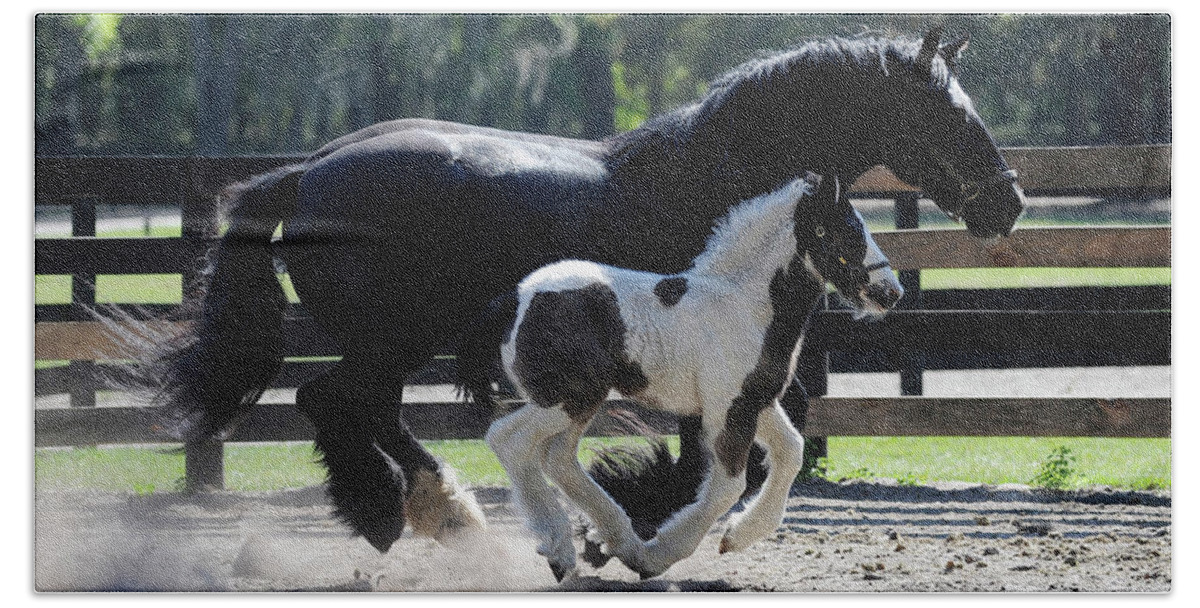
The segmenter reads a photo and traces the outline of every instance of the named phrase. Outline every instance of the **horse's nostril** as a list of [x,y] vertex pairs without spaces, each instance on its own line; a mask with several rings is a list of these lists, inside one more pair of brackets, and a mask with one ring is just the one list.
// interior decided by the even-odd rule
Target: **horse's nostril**
[[886,308],[893,308],[903,296],[903,290],[890,286],[870,285],[867,290],[867,295],[878,304]]

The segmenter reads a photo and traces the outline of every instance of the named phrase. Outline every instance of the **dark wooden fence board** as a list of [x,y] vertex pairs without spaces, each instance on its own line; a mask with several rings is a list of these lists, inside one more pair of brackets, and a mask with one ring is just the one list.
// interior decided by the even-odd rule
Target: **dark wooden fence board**
[[[1010,167],[1018,172],[1019,182],[1027,194],[1042,196],[1083,194],[1101,196],[1116,192],[1144,196],[1169,196],[1171,189],[1171,177],[1172,147],[1168,144],[1106,147],[1070,147],[1004,148],[1002,152]],[[908,192],[917,190],[902,181],[884,167],[876,167],[862,176],[852,185],[850,192],[891,198],[896,192]]]
[[1171,399],[1025,398],[964,398],[890,397],[886,398],[827,398],[816,400],[810,408],[806,433],[825,436],[1052,436],[1113,437],[1171,437]]
[[868,323],[854,320],[849,312],[830,312],[821,314],[814,322],[808,338],[814,347],[826,350],[882,349],[891,351],[916,349],[931,350],[988,351],[1015,348],[1042,348],[1072,350],[1107,349],[1127,349],[1153,352],[1170,349],[1170,312],[1164,311],[919,311],[895,310],[880,320]]
[[35,274],[75,274],[81,272],[93,274],[178,274],[189,267],[199,267],[204,255],[203,247],[179,238],[109,238],[90,237],[86,238],[35,239]]
[[875,240],[888,256],[894,269],[1039,267],[1170,267],[1171,228],[1157,227],[1080,227],[1024,228],[1016,231],[1008,238],[989,244],[974,238],[965,230],[904,230],[874,233]]

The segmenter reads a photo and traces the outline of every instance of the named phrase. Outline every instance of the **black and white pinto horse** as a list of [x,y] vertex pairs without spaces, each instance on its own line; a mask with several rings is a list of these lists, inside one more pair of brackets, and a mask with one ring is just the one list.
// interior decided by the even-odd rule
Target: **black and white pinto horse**
[[[937,31],[920,40],[874,38],[822,40],[748,62],[715,81],[704,98],[602,141],[584,141],[427,120],[399,120],[376,125],[335,140],[302,162],[262,174],[237,187],[228,207],[228,228],[210,252],[206,284],[197,294],[198,320],[188,335],[146,344],[140,378],[172,415],[167,422],[188,443],[223,436],[245,416],[281,368],[286,300],[275,274],[274,257],[282,259],[304,307],[343,352],[335,367],[299,388],[296,405],[313,423],[336,515],[383,552],[411,525],[415,533],[441,538],[457,529],[484,525],[474,501],[450,479],[450,473],[418,442],[401,418],[401,389],[407,377],[453,347],[456,337],[494,297],[512,290],[522,277],[547,263],[572,258],[667,274],[682,272],[703,249],[715,221],[740,202],[774,190],[797,177],[802,168],[848,184],[869,168],[884,164],[905,181],[921,188],[979,238],[1007,235],[1024,206],[1022,192],[954,73],[958,44],[940,45]],[[271,238],[282,222],[282,239]]]
[[[861,314],[882,315],[904,292],[854,208],[838,192],[836,177],[825,182],[813,174],[731,208],[689,270],[670,276],[575,260],[558,261],[529,274],[512,293],[502,296],[471,333],[458,359],[476,403],[490,403],[491,380],[485,372],[497,361],[528,404],[494,422],[486,437],[513,482],[514,497],[558,580],[572,575],[576,567],[572,525],[545,477],[549,477],[589,517],[608,552],[647,579],[692,553],[713,523],[730,509],[745,490],[747,455],[755,438],[767,446],[770,468],[760,493],[731,522],[720,543],[721,553],[742,549],[773,532],[781,523],[788,491],[803,463],[803,442],[778,400],[792,379],[808,313],[824,296],[827,277]],[[662,412],[701,417],[707,470],[696,501],[670,519],[649,542],[643,543],[624,510],[584,471],[577,457],[579,440],[612,389]]]

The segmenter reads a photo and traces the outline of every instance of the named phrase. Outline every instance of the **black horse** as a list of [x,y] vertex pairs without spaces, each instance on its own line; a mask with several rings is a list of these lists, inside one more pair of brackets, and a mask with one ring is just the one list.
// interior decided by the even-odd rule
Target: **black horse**
[[[406,377],[452,347],[455,337],[493,297],[508,291],[527,273],[554,260],[576,258],[658,273],[679,273],[701,252],[714,223],[732,204],[776,189],[807,169],[848,183],[878,164],[928,193],[943,210],[962,219],[979,238],[1007,235],[1023,208],[1023,195],[988,131],[958,83],[954,66],[963,41],[942,45],[936,30],[919,40],[881,38],[827,39],[749,61],[715,81],[705,98],[603,141],[583,141],[426,120],[401,120],[375,125],[332,142],[303,162],[255,177],[239,188],[229,210],[227,233],[214,247],[194,331],[169,345],[153,345],[141,370],[187,442],[225,433],[251,408],[281,366],[284,296],[275,276],[274,256],[283,259],[304,306],[340,347],[344,357],[332,370],[300,387],[296,404],[314,424],[337,515],[382,552],[387,550],[409,522],[416,532],[438,537],[458,527],[481,523],[478,512],[401,420],[401,392]],[[275,245],[271,235],[282,221],[284,237]]]

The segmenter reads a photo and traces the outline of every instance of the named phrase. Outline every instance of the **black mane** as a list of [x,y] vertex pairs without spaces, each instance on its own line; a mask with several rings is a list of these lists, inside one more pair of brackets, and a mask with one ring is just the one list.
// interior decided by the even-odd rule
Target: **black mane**
[[[839,77],[862,76],[881,76],[886,78],[897,71],[910,74],[921,42],[913,38],[872,37],[855,38],[836,37],[810,40],[781,51],[762,52],[712,80],[704,97],[674,110],[651,118],[637,128],[611,136],[605,141],[612,146],[613,164],[621,164],[641,155],[669,156],[680,150],[724,109],[740,102],[747,94],[758,100],[763,99],[762,89],[778,87],[780,83],[810,79],[835,83]],[[944,63],[935,62],[931,82],[938,87],[947,87],[951,76]]]
[[[898,95],[912,73],[921,42],[915,38],[861,37],[813,39],[786,50],[760,54],[711,81],[708,92],[697,101],[652,118],[636,129],[607,138],[609,168],[620,179],[653,171],[659,179],[666,177],[667,181],[701,183],[710,179],[710,189],[733,188],[722,196],[749,197],[776,188],[797,169],[860,172],[875,164],[875,159],[854,156],[841,147],[852,141],[861,146],[878,127],[838,117],[852,115],[854,105]],[[929,84],[933,87],[947,88],[952,76],[944,62],[934,62]],[[775,167],[764,164],[764,150],[776,150]],[[762,129],[747,128],[748,116],[762,120]],[[833,168],[828,163],[844,163]]]

